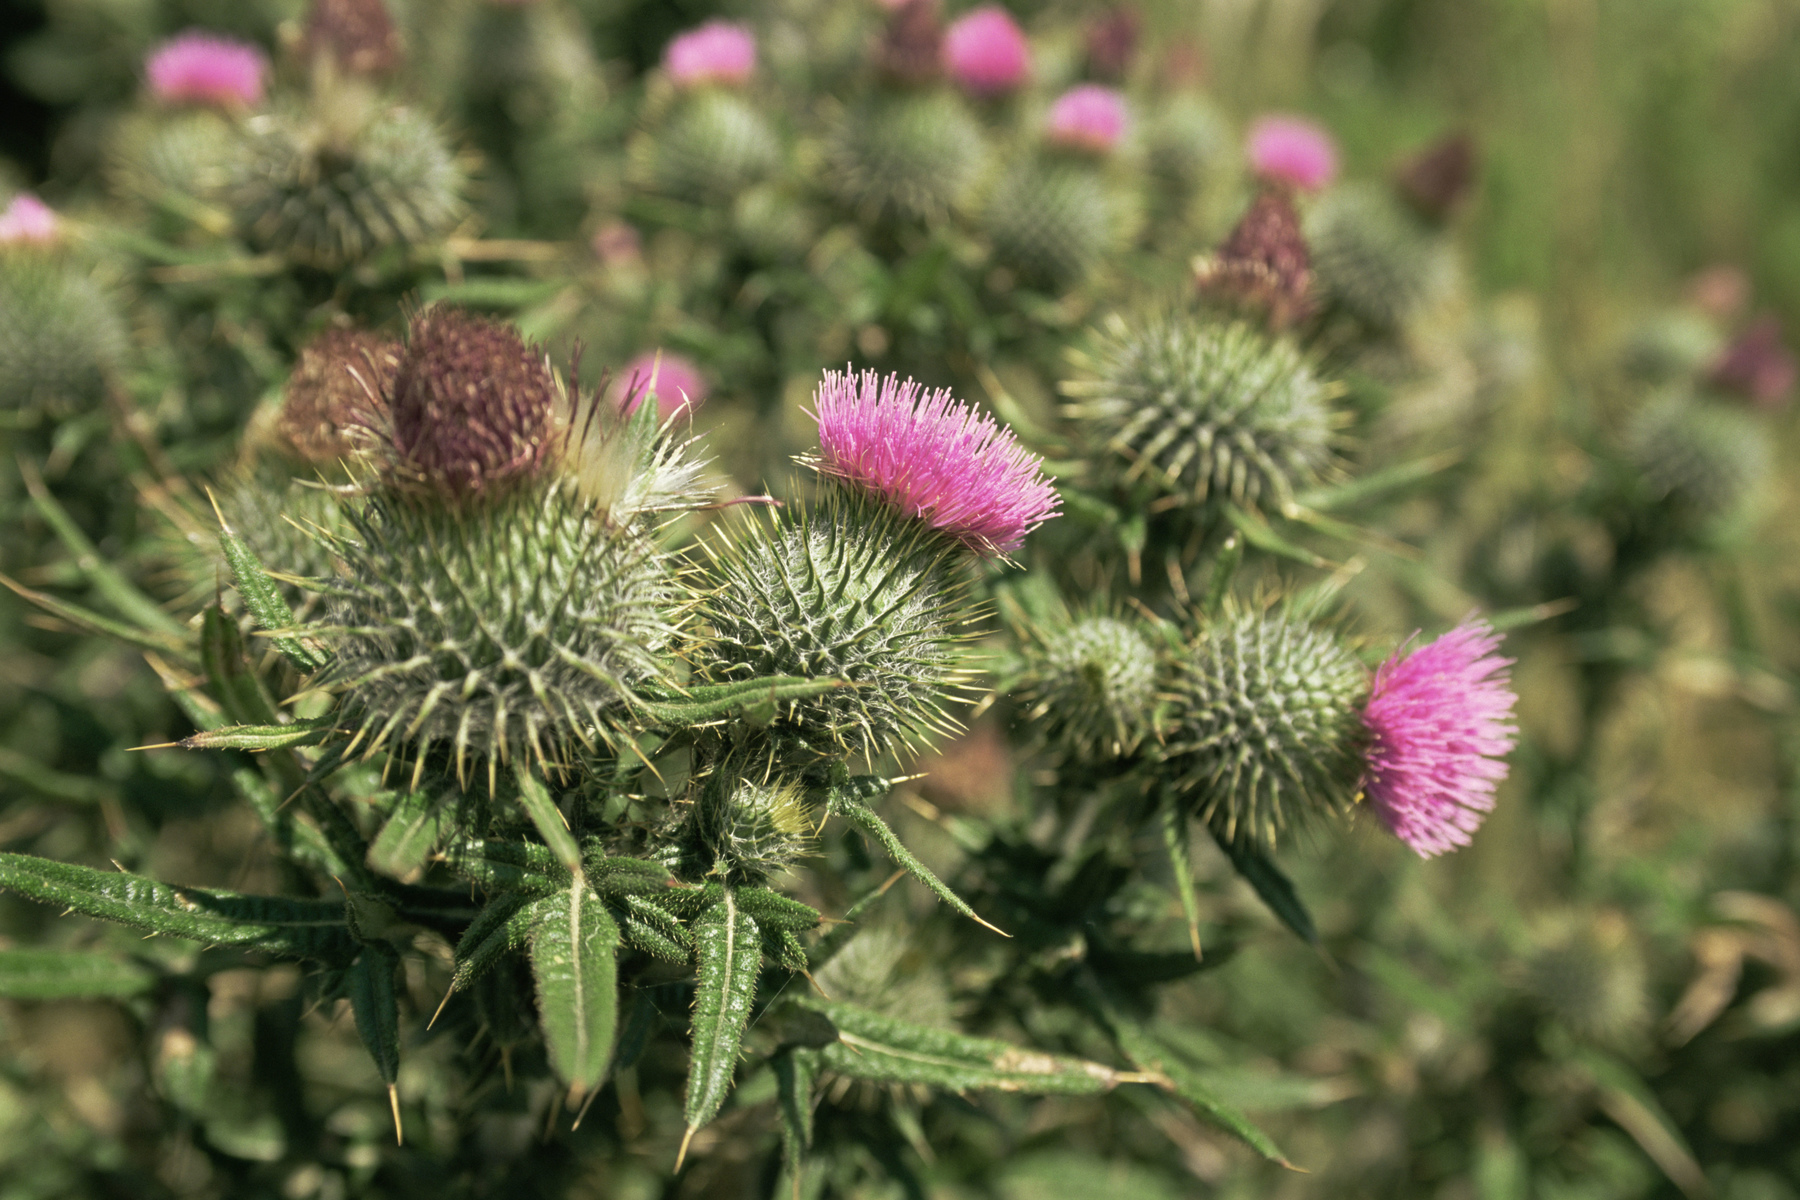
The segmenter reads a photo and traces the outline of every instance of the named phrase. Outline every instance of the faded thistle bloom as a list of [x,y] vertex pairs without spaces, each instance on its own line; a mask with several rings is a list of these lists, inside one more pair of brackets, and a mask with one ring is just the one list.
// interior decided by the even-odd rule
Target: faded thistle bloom
[[1027,534],[1055,513],[1059,500],[1054,488],[1040,473],[1040,460],[1018,444],[1012,433],[940,388],[927,394],[918,383],[867,371],[857,374],[827,372],[815,394],[822,452],[816,466],[824,474],[865,491],[985,555],[1013,553]]
[[1377,670],[1361,717],[1370,737],[1361,787],[1380,822],[1424,858],[1466,845],[1493,805],[1495,785],[1508,774],[1504,758],[1515,745],[1516,726],[1509,721],[1516,700],[1507,671],[1513,660],[1496,655],[1502,637],[1484,622],[1470,619],[1434,641],[1409,653],[1398,651]]
[[1395,184],[1403,199],[1423,218],[1434,223],[1444,222],[1467,197],[1475,180],[1476,160],[1474,139],[1465,131],[1450,135],[1426,147],[1401,165],[1395,176]]
[[314,0],[307,19],[304,44],[310,56],[327,55],[342,70],[351,74],[383,75],[400,66],[402,55],[399,33],[382,0]]
[[721,20],[713,20],[678,36],[670,42],[665,51],[663,65],[676,86],[686,89],[717,83],[735,85],[745,83],[754,71],[756,63],[756,43],[753,34],[745,26]]
[[625,365],[615,376],[614,394],[625,415],[633,414],[648,395],[655,398],[660,420],[666,420],[682,410],[692,413],[708,397],[708,385],[698,366],[683,356],[659,350],[642,352]]
[[1310,257],[1297,214],[1285,189],[1269,188],[1261,192],[1218,252],[1196,264],[1196,287],[1201,297],[1264,316],[1270,329],[1277,332],[1310,315],[1312,279]]
[[366,435],[386,395],[391,395],[403,348],[396,341],[367,331],[351,329],[328,329],[302,349],[289,381],[276,430],[283,443],[301,460],[319,468],[355,457],[366,445]]
[[1085,45],[1089,69],[1096,77],[1110,81],[1121,81],[1128,71],[1135,55],[1142,31],[1142,18],[1133,8],[1119,6],[1091,20],[1085,31]]
[[0,215],[0,246],[20,244],[48,245],[57,241],[59,234],[58,220],[54,212],[33,194],[23,191],[15,196]]
[[1757,320],[1722,353],[1709,369],[1707,380],[1715,387],[1750,400],[1760,408],[1780,408],[1788,401],[1796,381],[1797,365],[1795,357],[1784,344],[1778,318],[1770,314]]
[[892,9],[887,26],[873,48],[873,60],[879,70],[894,81],[905,84],[925,83],[937,77],[942,71],[943,39],[939,0],[905,0]]
[[1279,115],[1265,115],[1254,122],[1249,130],[1248,153],[1252,171],[1263,179],[1309,191],[1317,191],[1329,185],[1336,176],[1338,169],[1337,149],[1331,136],[1317,124],[1302,118]]
[[189,102],[223,106],[259,104],[263,97],[268,61],[263,52],[252,44],[192,29],[158,46],[146,59],[146,75],[153,95],[164,102]]
[[1047,136],[1052,143],[1101,155],[1113,151],[1129,127],[1129,116],[1124,96],[1115,89],[1095,84],[1083,84],[1070,89],[1056,100],[1049,113],[1046,125]]
[[1025,36],[1010,14],[997,5],[985,5],[970,12],[951,24],[944,37],[944,63],[951,77],[963,89],[978,96],[991,97],[1011,92],[1023,84],[1030,73],[1030,52]]

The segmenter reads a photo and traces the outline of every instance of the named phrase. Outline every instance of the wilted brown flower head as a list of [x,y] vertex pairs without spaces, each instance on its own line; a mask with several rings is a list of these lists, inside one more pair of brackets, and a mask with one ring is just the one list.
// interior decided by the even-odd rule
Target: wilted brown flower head
[[365,330],[330,329],[313,340],[301,352],[288,382],[276,429],[281,439],[294,454],[312,465],[323,466],[350,458],[368,444],[367,430],[377,423],[376,414],[391,389],[399,365],[401,349],[398,343]]
[[910,84],[924,83],[937,78],[941,71],[943,30],[940,18],[940,0],[905,0],[891,12],[887,26],[875,44],[873,57],[878,70],[895,81]]
[[1396,173],[1395,184],[1402,197],[1424,218],[1435,223],[1445,221],[1467,195],[1473,182],[1476,167],[1474,141],[1466,131],[1450,135],[1427,147],[1401,164]]
[[1305,318],[1311,311],[1311,263],[1296,211],[1286,188],[1265,188],[1215,255],[1196,263],[1196,288],[1203,299],[1265,315],[1270,331],[1279,331]]
[[1708,381],[1715,387],[1742,397],[1763,408],[1782,408],[1789,401],[1796,380],[1797,366],[1795,357],[1784,344],[1779,319],[1767,314],[1751,324],[1721,355],[1708,371]]
[[1090,73],[1097,78],[1110,82],[1120,82],[1129,70],[1137,48],[1141,31],[1141,19],[1136,11],[1128,7],[1117,7],[1095,18],[1088,26],[1086,32],[1086,51]]
[[308,58],[329,55],[343,72],[362,75],[388,74],[400,65],[401,49],[398,31],[382,0],[313,0],[306,26],[304,45]]
[[415,316],[391,391],[390,408],[393,475],[401,482],[420,482],[451,499],[489,492],[537,473],[550,453],[557,390],[555,378],[540,349],[527,345],[513,328],[447,308],[432,308]]

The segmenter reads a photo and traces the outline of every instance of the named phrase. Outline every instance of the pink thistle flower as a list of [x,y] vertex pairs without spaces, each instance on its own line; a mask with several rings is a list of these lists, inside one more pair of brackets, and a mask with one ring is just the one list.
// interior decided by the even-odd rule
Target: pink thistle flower
[[1013,90],[1024,82],[1030,71],[1029,47],[1022,31],[1009,13],[995,5],[985,5],[968,13],[953,23],[945,33],[943,48],[946,69],[959,86],[978,96],[996,96]]
[[1794,387],[1800,365],[1783,343],[1779,319],[1769,314],[1757,320],[1725,350],[1711,366],[1707,378],[1712,385],[1751,401],[1760,408],[1777,409],[1785,406]]
[[1502,637],[1483,621],[1471,619],[1410,654],[1398,651],[1377,669],[1362,719],[1371,737],[1361,786],[1381,824],[1424,858],[1466,845],[1494,803],[1494,787],[1508,774],[1504,757],[1515,745],[1516,727],[1509,721],[1516,699],[1506,670],[1513,660],[1495,655]]
[[260,49],[247,43],[190,29],[157,47],[146,59],[146,73],[153,96],[165,102],[191,102],[221,106],[254,105],[262,101],[268,60]]
[[756,67],[756,43],[753,34],[745,26],[721,20],[713,20],[678,36],[671,41],[665,51],[663,65],[674,83],[681,88],[693,88],[713,83],[738,85],[748,80]]
[[918,383],[891,374],[884,380],[870,370],[856,375],[827,371],[815,394],[822,455],[816,466],[824,473],[876,495],[906,515],[920,519],[983,555],[1009,554],[1019,548],[1027,534],[1054,514],[1061,500],[1040,471],[1041,460],[1020,446],[1011,432],[941,388],[926,394]]
[[646,396],[655,396],[661,419],[665,421],[684,409],[690,414],[703,403],[709,392],[708,385],[698,366],[683,356],[663,351],[646,351],[633,358],[618,374],[615,395],[623,413],[628,416],[635,412]]
[[1067,91],[1053,103],[1047,121],[1047,133],[1052,142],[1067,147],[1102,154],[1110,152],[1124,135],[1129,124],[1129,117],[1124,96],[1115,89],[1095,84],[1082,84]]
[[48,245],[58,241],[59,223],[54,212],[33,194],[22,192],[15,196],[0,216],[0,245],[28,244],[37,245]]
[[1320,190],[1331,183],[1338,171],[1338,157],[1334,141],[1324,129],[1309,120],[1292,116],[1266,115],[1254,121],[1249,131],[1248,150],[1252,170],[1262,178],[1310,191]]

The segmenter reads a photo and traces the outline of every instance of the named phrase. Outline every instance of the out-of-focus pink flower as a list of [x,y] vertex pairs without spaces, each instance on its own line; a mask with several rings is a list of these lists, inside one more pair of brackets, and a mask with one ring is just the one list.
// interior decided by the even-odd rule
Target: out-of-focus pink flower
[[1495,786],[1508,774],[1504,758],[1514,747],[1516,727],[1509,722],[1516,699],[1506,671],[1513,661],[1495,654],[1502,638],[1484,622],[1470,619],[1429,644],[1407,653],[1398,651],[1377,670],[1362,718],[1370,736],[1362,787],[1373,812],[1386,828],[1420,855],[1427,858],[1467,844],[1493,805]]
[[753,34],[745,26],[721,20],[713,20],[678,36],[670,42],[665,52],[663,66],[678,87],[692,88],[714,83],[737,85],[748,80],[756,67],[756,42]]
[[952,24],[945,33],[943,48],[946,69],[959,86],[978,96],[995,96],[1014,90],[1026,81],[1030,71],[1029,47],[1022,31],[1009,13],[995,5],[986,5],[969,12]]
[[254,106],[262,101],[268,61],[263,52],[252,44],[191,29],[158,46],[146,59],[146,74],[152,94],[161,101],[234,106]]
[[1089,22],[1085,36],[1089,68],[1096,77],[1115,82],[1123,79],[1130,67],[1138,45],[1142,22],[1137,12],[1129,7],[1117,7]]
[[59,222],[54,212],[33,194],[23,191],[15,196],[0,216],[0,245],[36,244],[47,245],[56,242],[59,236]]
[[1094,84],[1083,84],[1070,89],[1055,101],[1048,116],[1046,128],[1049,139],[1059,145],[1102,154],[1112,151],[1126,132],[1129,120],[1125,99],[1116,89]]
[[708,386],[698,367],[685,357],[665,351],[647,351],[636,356],[617,374],[613,391],[625,415],[634,413],[647,395],[655,397],[660,418],[666,421],[684,408],[691,414],[707,398]]
[[926,394],[918,383],[868,371],[858,374],[826,372],[814,396],[822,450],[819,471],[873,494],[911,518],[915,517],[983,555],[1007,554],[1019,548],[1028,533],[1055,513],[1060,501],[1054,486],[1041,474],[1041,460],[1020,446],[1011,432],[941,388]]
[[642,260],[642,239],[636,228],[626,222],[614,220],[601,225],[593,234],[590,243],[594,254],[601,263],[610,268],[615,268],[637,264]]
[[1710,317],[1723,321],[1735,318],[1742,312],[1750,298],[1751,284],[1748,276],[1743,269],[1732,264],[1716,264],[1702,270],[1689,280],[1686,291],[1689,301]]
[[1248,150],[1252,170],[1263,179],[1310,191],[1320,190],[1331,183],[1338,171],[1338,157],[1334,140],[1322,127],[1306,119],[1279,115],[1266,115],[1254,121],[1249,131]]
[[1715,386],[1752,401],[1756,406],[1770,409],[1782,407],[1790,398],[1797,376],[1797,360],[1784,344],[1779,319],[1770,314],[1757,320],[1724,351],[1708,372],[1708,381]]

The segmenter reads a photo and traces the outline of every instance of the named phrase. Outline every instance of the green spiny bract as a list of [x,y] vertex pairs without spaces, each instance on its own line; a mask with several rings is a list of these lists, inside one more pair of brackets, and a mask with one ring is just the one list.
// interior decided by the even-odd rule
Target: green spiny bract
[[488,760],[491,781],[497,760],[562,757],[574,746],[607,743],[629,724],[636,689],[664,679],[676,586],[666,561],[647,537],[604,520],[572,481],[554,480],[474,503],[445,505],[435,496],[379,492],[345,514],[348,531],[328,542],[341,561],[327,622],[313,631],[333,645],[338,656],[328,673],[369,751],[414,747],[421,763],[433,746],[450,751],[463,775],[470,756]]
[[960,98],[946,90],[919,94],[877,95],[844,114],[830,147],[831,187],[842,202],[869,221],[890,214],[919,219],[939,219],[962,205],[984,169],[987,153],[981,129]]
[[362,109],[351,92],[343,104],[318,115],[284,110],[253,118],[230,192],[239,228],[257,248],[277,252],[294,262],[330,271],[356,265],[391,246],[427,242],[444,234],[462,213],[463,173],[436,127],[418,111],[403,107]]
[[1079,282],[1128,241],[1139,215],[1133,198],[1116,187],[1093,166],[1056,158],[1022,162],[1002,179],[988,200],[984,223],[997,260],[1018,271],[1027,282],[1061,289]]
[[680,96],[668,118],[658,127],[640,137],[632,149],[631,177],[641,186],[674,198],[700,203],[727,203],[746,187],[768,176],[779,162],[782,146],[765,116],[741,95],[720,88],[706,88]]
[[1693,531],[1727,521],[1755,502],[1772,470],[1772,446],[1762,423],[1745,411],[1701,400],[1679,389],[1656,396],[1633,416],[1626,434],[1626,451],[1640,474],[1645,492],[1655,501],[1665,504],[1678,523]]
[[1077,359],[1089,378],[1065,383],[1062,391],[1075,399],[1069,415],[1091,426],[1099,445],[1125,462],[1124,482],[1144,481],[1160,493],[1181,497],[1196,506],[1217,498],[1279,509],[1295,492],[1316,481],[1332,461],[1334,387],[1320,380],[1292,340],[1270,336],[1244,322],[1225,323],[1196,314],[1168,312],[1131,325],[1115,314],[1105,325],[1094,351]]
[[1447,294],[1454,284],[1454,265],[1446,242],[1385,190],[1375,186],[1354,184],[1341,187],[1321,198],[1306,214],[1304,230],[1319,291],[1328,303],[1335,303],[1372,329],[1383,332],[1396,332]]
[[1024,696],[1029,717],[1040,724],[1045,742],[1081,761],[1095,761],[1127,754],[1150,732],[1157,695],[1158,658],[1153,648],[1133,626],[1113,617],[1091,616],[1039,631],[1029,653]]
[[818,756],[859,750],[869,761],[901,746],[911,746],[955,727],[945,707],[967,678],[955,661],[964,601],[955,544],[884,505],[834,488],[823,504],[796,516],[785,510],[747,522],[712,546],[709,594],[700,607],[706,630],[705,669],[722,681],[775,675],[843,678],[850,686],[794,703],[779,714],[774,728],[791,734]]
[[1176,663],[1169,732],[1158,775],[1189,809],[1227,840],[1274,842],[1277,836],[1301,825],[1308,817],[1340,812],[1353,800],[1362,770],[1360,709],[1368,690],[1368,672],[1333,634],[1283,615],[1241,615],[1224,619],[1202,631]]
[[109,373],[125,355],[128,344],[126,330],[109,297],[89,275],[60,254],[28,247],[0,251],[0,410],[35,418],[43,415],[60,416],[95,408],[104,398]]

